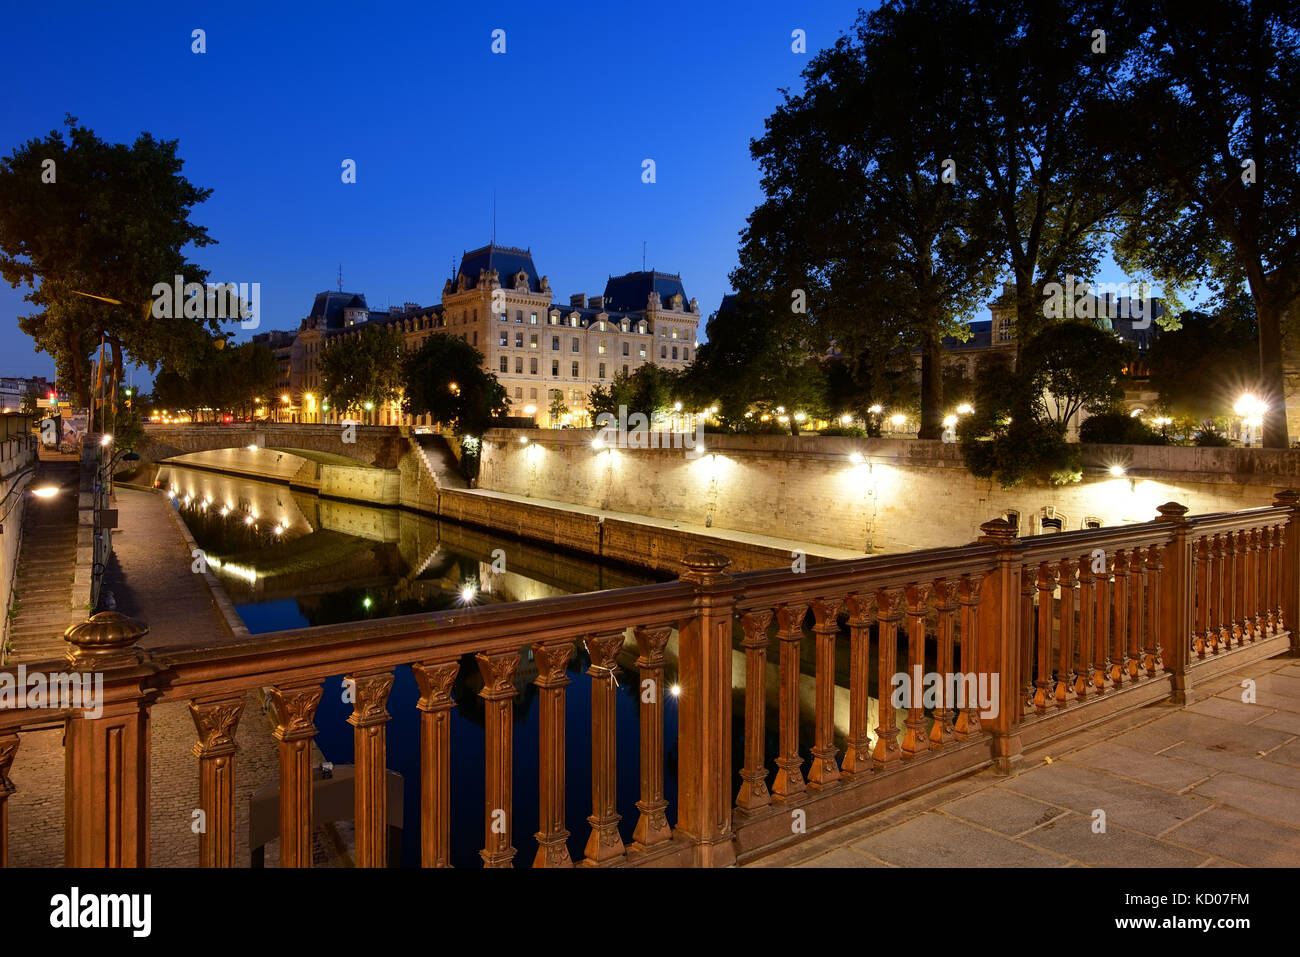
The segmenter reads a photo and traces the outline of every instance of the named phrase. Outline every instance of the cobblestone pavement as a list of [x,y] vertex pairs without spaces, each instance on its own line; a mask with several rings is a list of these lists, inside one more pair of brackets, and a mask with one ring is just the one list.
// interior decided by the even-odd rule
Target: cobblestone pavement
[[[746,866],[855,867],[945,866],[961,867],[1068,866],[1179,867],[1300,866],[1300,658],[1282,657],[1251,664],[1195,687],[1193,703],[1182,708],[1156,704],[1026,755],[1024,767],[1009,777],[986,771],[854,822],[828,828],[796,846],[757,859]],[[1243,679],[1255,681],[1255,703],[1243,703]],[[1098,811],[1105,812],[1104,833],[1093,823],[1101,821]]]

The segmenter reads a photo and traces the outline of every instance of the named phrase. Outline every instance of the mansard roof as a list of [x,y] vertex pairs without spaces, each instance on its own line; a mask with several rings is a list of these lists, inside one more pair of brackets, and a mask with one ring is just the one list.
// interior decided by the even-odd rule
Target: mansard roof
[[326,329],[338,329],[344,326],[343,310],[349,308],[367,308],[364,295],[337,291],[325,291],[317,294],[312,309],[307,318],[310,325]]
[[540,292],[539,277],[529,249],[490,244],[479,249],[464,253],[458,273],[465,276],[467,289],[476,289],[482,269],[496,269],[501,287],[508,290],[514,288],[515,276],[522,270],[527,276],[529,291]]
[[666,309],[673,294],[681,294],[684,307],[689,303],[680,276],[651,270],[634,272],[608,279],[604,294],[606,303],[610,308],[625,311],[642,311],[646,309],[649,295],[652,291],[659,293],[661,303]]

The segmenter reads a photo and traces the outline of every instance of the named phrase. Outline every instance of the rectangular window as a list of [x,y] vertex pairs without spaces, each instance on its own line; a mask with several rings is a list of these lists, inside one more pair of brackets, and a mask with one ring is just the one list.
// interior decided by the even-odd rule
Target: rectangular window
[[661,359],[667,359],[667,346],[661,346]]
[[646,345],[642,344],[639,349],[639,358],[645,359],[647,355],[647,350]]
[[522,388],[517,387],[514,391],[514,398],[518,399],[522,399]]
[[555,325],[558,321],[558,316],[553,314],[548,316],[548,324]]
[[535,387],[529,390],[530,393],[529,398],[535,401],[538,397],[538,391]]
[[622,341],[622,355],[626,357],[630,354],[629,352],[630,344],[626,341]]
[[551,373],[553,377],[559,377],[559,360],[553,360],[552,362]]
[[580,340],[575,336],[571,341],[572,347],[571,351],[576,353],[580,351]]
[[571,373],[572,377],[577,378],[579,377],[579,362],[575,361],[571,363],[572,369]]
[[499,336],[499,344],[502,348],[508,346],[508,332],[502,331]]
[[604,363],[600,363],[598,367],[598,377],[603,380],[605,377],[605,371],[606,367]]
[[529,341],[530,348],[535,349],[538,347],[538,336],[535,332],[530,335],[530,343]]
[[508,371],[508,357],[504,355],[500,357],[500,372],[505,373]]
[[522,374],[523,370],[523,360],[522,356],[516,356],[515,361],[515,374]]
[[530,315],[530,325],[538,325],[538,320],[537,313],[533,312]]
[[607,349],[605,340],[600,340],[598,347],[598,353],[602,355],[606,354]]
[[674,346],[671,351],[672,353],[672,357],[675,361],[678,357],[678,347]]
[[560,347],[560,338],[557,336],[552,336],[551,345],[552,351],[559,351]]
[[516,323],[523,323],[523,315],[522,310],[516,310]]
[[500,315],[500,321],[504,322],[508,322],[508,313],[503,311]]
[[627,375],[629,371],[629,368],[627,364],[622,365],[622,371],[624,375]]
[[531,357],[529,361],[530,361],[530,374],[536,375],[538,372],[538,359],[535,357]]
[[476,348],[478,344],[478,337],[477,330],[473,332],[473,344]]

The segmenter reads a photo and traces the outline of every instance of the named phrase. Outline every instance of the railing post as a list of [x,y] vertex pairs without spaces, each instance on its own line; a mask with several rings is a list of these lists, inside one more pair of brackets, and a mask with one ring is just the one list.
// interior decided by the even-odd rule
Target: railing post
[[572,861],[567,846],[569,833],[565,826],[566,738],[565,711],[565,688],[570,683],[566,670],[575,650],[572,639],[557,642],[532,644],[532,650],[539,669],[534,684],[538,690],[539,706],[539,798],[538,807],[539,829],[535,836],[539,845],[533,861],[533,867],[571,867]]
[[682,560],[687,569],[680,579],[694,587],[696,594],[693,613],[679,623],[679,682],[682,690],[679,700],[679,780],[677,832],[694,841],[694,866],[719,867],[735,863],[731,810],[732,633],[736,590],[732,577],[725,571],[731,560],[715,552],[706,550],[689,554]]
[[[640,654],[636,663],[640,678],[640,798],[637,803],[640,814],[633,836],[634,845],[641,850],[672,839],[665,812],[668,803],[663,792],[663,726],[665,650],[672,629],[637,626],[633,630]],[[651,682],[649,699],[645,694],[647,681]]]
[[235,798],[236,750],[235,735],[244,705],[242,695],[213,701],[194,701],[189,704],[189,710],[199,736],[191,752],[199,759],[200,779],[199,804],[205,818],[205,826],[199,833],[199,862],[201,867],[233,867],[235,840]]
[[421,713],[421,860],[423,868],[450,868],[450,718],[454,701],[450,694],[460,669],[459,660],[417,663],[412,667],[421,695],[417,705]]
[[1192,627],[1191,613],[1192,589],[1192,560],[1190,534],[1192,524],[1185,519],[1188,509],[1181,504],[1170,502],[1158,507],[1160,521],[1168,522],[1171,527],[1171,541],[1164,547],[1161,581],[1162,612],[1160,626],[1160,644],[1165,671],[1170,677],[1171,689],[1170,702],[1177,705],[1190,704],[1191,685]]
[[317,732],[313,718],[324,690],[318,681],[272,687],[271,700],[277,723],[273,735],[279,743],[279,839],[279,867],[284,868],[308,868],[312,866],[313,792],[312,742]]
[[1021,694],[1021,639],[1020,602],[1022,587],[1022,546],[1016,541],[1015,530],[1003,519],[999,518],[983,524],[978,543],[996,545],[998,550],[993,571],[984,580],[981,602],[979,659],[981,667],[999,678],[998,687],[997,714],[981,723],[991,733],[991,755],[996,773],[1007,774],[1020,762],[1022,747],[1016,719],[1017,708]]
[[82,687],[92,681],[97,685],[100,713],[94,717],[85,709],[74,712],[66,721],[65,758],[65,862],[70,867],[148,867],[150,747],[149,712],[142,681],[147,672],[141,668],[133,645],[148,631],[147,627],[116,612],[102,612],[66,630],[65,638],[72,645],[67,658],[81,675]]
[[386,868],[388,844],[386,742],[386,726],[391,717],[385,706],[394,681],[394,674],[390,671],[347,676],[354,690],[353,712],[347,719],[354,727],[354,808],[356,867]]
[[1290,629],[1291,654],[1300,654],[1300,553],[1300,494],[1293,490],[1286,490],[1275,494],[1274,505],[1288,508],[1290,513],[1281,545],[1278,582],[1280,593],[1280,628]]
[[513,782],[513,708],[516,691],[514,683],[521,656],[518,652],[490,653],[479,652],[476,659],[483,681],[479,696],[485,700],[485,845],[480,854],[486,868],[511,868],[516,849],[512,846]]
[[8,868],[8,819],[7,798],[17,789],[10,780],[8,775],[19,746],[19,736],[15,733],[0,733],[0,868]]

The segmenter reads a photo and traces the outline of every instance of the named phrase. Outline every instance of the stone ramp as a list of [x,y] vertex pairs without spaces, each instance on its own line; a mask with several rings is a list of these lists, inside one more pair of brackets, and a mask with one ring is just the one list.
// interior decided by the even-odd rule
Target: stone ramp
[[[745,866],[856,867],[1067,867],[1300,867],[1300,657],[1284,656],[1248,664],[1193,688],[1194,702],[1186,707],[1156,704],[1026,754],[1025,766],[1009,777],[982,772],[853,822],[827,828],[793,847],[746,862]],[[1246,680],[1254,681],[1254,703],[1242,702]]]
[[45,500],[29,493],[25,507],[15,580],[14,602],[16,613],[11,620],[9,653],[5,663],[18,663],[62,657],[67,647],[62,635],[70,625],[83,620],[89,613],[85,608],[73,609],[74,577],[77,554],[79,467],[76,461],[42,460],[29,489],[50,485],[60,486],[60,493]]

